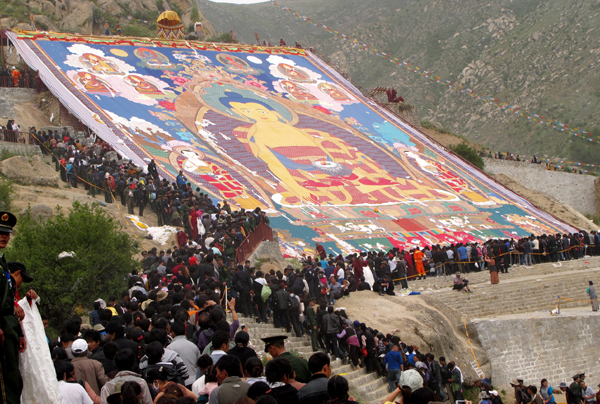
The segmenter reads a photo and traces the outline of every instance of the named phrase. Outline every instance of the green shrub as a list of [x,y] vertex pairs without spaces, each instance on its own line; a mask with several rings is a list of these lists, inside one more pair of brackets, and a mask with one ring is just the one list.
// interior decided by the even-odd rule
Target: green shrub
[[484,162],[482,158],[477,154],[477,152],[466,143],[462,141],[462,143],[449,147],[452,151],[480,169],[484,169]]
[[[91,309],[94,300],[100,297],[105,298],[114,293],[126,288],[126,275],[139,264],[131,257],[138,252],[139,245],[130,235],[124,232],[120,223],[97,204],[82,204],[75,201],[67,214],[59,208],[56,214],[44,222],[32,216],[29,208],[19,220],[12,240],[6,252],[9,261],[19,261],[25,264],[34,277],[34,282],[23,286],[22,296],[30,288],[36,291],[41,298],[41,311],[48,316],[52,325],[57,326],[74,314],[77,307]],[[72,257],[58,258],[59,254],[72,251],[76,254]]]
[[12,182],[6,179],[2,179],[4,180],[0,180],[0,211],[10,211],[12,208],[12,203],[14,191],[14,187]]

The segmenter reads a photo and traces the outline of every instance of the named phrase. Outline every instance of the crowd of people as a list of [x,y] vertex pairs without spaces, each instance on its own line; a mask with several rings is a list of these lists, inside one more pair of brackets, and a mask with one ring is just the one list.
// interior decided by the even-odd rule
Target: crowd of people
[[548,160],[546,159],[540,159],[534,155],[530,158],[527,156],[523,156],[518,154],[514,154],[509,152],[504,153],[500,152],[494,153],[490,152],[479,152],[479,155],[482,157],[511,161],[523,162],[527,162],[533,164],[545,164],[546,170],[553,171],[562,171],[579,174],[585,173],[580,169],[575,168],[562,165],[556,164],[552,162],[547,162],[545,163],[541,160]]
[[[142,259],[143,273],[131,273],[127,280],[128,288],[118,296],[95,300],[89,326],[78,315],[67,322],[58,340],[49,342],[63,397],[84,397],[76,403],[178,403],[342,403],[350,401],[348,381],[342,376],[332,376],[331,361],[336,358],[388,378],[390,396],[384,400],[416,404],[444,400],[447,395],[454,400],[462,400],[462,372],[454,362],[423,353],[396,335],[387,335],[360,322],[350,320],[344,310],[334,310],[334,301],[350,291],[346,280],[354,268],[340,261],[336,265],[344,275],[334,274],[324,281],[324,272],[332,269],[320,267],[319,257],[302,261],[303,270],[288,267],[283,271],[257,272],[248,261],[242,266],[216,251],[189,245],[162,252],[149,251]],[[310,334],[313,353],[307,360],[288,352],[285,347],[286,335],[265,337],[264,355],[251,348],[249,331],[241,323],[238,314],[245,317],[256,317],[257,322],[267,322],[271,316],[276,327],[282,327],[298,336]]]
[[595,404],[600,402],[600,390],[595,392],[594,388],[586,384],[585,377],[585,373],[579,373],[572,376],[573,381],[570,385],[565,382],[561,382],[559,386],[559,390],[554,390],[549,384],[548,379],[541,379],[539,388],[535,385],[525,385],[523,378],[518,378],[512,381],[510,385],[514,388],[515,404],[556,404],[556,394],[566,394],[566,404]]

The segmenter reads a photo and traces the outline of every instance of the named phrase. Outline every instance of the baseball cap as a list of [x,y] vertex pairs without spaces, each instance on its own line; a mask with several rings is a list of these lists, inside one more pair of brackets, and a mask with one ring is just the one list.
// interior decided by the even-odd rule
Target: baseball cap
[[74,341],[71,347],[71,351],[74,353],[81,353],[85,352],[88,348],[88,344],[85,339],[80,338]]
[[408,386],[413,392],[423,386],[423,379],[419,373],[419,372],[413,369],[408,370],[403,372],[400,378],[399,386]]

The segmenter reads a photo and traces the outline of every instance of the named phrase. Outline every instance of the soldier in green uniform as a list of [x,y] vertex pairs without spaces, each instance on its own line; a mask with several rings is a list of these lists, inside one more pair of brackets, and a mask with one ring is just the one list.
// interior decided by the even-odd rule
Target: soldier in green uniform
[[308,366],[308,362],[304,359],[296,356],[292,354],[285,349],[284,342],[288,337],[284,335],[262,338],[263,343],[265,341],[265,352],[270,354],[274,358],[280,357],[288,359],[296,376],[294,379],[302,383],[308,383],[311,378],[311,373]]
[[223,293],[222,296],[224,296],[224,292],[225,288],[230,287],[231,272],[229,268],[223,263],[223,256],[216,256],[219,278],[220,288]]
[[[2,268],[0,275],[0,302],[1,307],[0,320],[0,361],[2,377],[2,385],[0,386],[8,404],[19,404],[23,385],[19,369],[19,353],[24,352],[26,347],[25,339],[15,311],[15,304],[14,295],[12,291],[12,280],[4,253],[0,258],[0,265]],[[8,212],[0,212],[0,249],[6,248],[10,239],[12,229],[16,224],[17,220],[15,216]],[[22,309],[20,311],[22,320]]]
[[316,306],[316,298],[310,298],[309,304],[305,310],[305,314],[307,323],[307,326],[310,331],[311,335],[311,343],[313,351],[316,352],[319,350],[318,337],[318,327],[316,314],[314,310],[314,306]]
[[570,388],[573,393],[572,403],[580,403],[582,400],[581,392],[581,388],[579,384],[580,380],[580,374],[576,374],[572,377],[574,381],[570,386]]

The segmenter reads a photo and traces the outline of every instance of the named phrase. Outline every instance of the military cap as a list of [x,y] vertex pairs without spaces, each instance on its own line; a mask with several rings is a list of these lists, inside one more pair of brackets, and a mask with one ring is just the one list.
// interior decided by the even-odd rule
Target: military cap
[[261,338],[261,339],[265,344],[265,352],[268,353],[268,347],[273,344],[278,343],[283,343],[288,337],[285,335],[278,335],[280,336],[276,336]]
[[17,221],[16,217],[13,214],[9,212],[0,212],[0,233],[12,233],[12,228],[16,225]]

